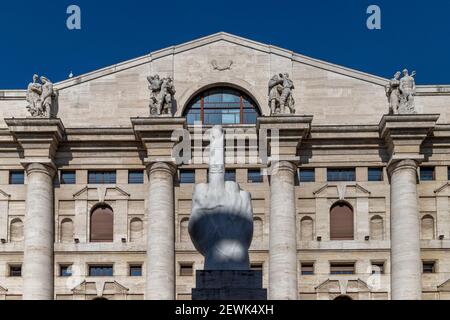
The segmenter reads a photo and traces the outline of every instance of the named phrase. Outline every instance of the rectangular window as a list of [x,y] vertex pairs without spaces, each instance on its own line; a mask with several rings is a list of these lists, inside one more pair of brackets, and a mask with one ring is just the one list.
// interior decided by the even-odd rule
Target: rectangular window
[[420,170],[420,181],[434,181],[435,179],[435,167],[421,167]]
[[225,171],[225,175],[224,180],[226,181],[230,181],[235,182],[236,180],[236,170],[232,169],[229,169]]
[[300,183],[315,182],[315,169],[300,169],[299,172],[299,181]]
[[373,182],[382,181],[384,180],[383,169],[384,168],[369,168],[368,171],[368,181]]
[[330,266],[330,274],[333,275],[350,275],[355,274],[355,264],[353,263],[332,263]]
[[193,274],[193,263],[180,263],[180,276],[192,276]]
[[251,270],[256,271],[263,271],[263,263],[252,263],[251,266]]
[[180,170],[179,179],[180,184],[194,184],[195,182],[195,170]]
[[142,276],[142,265],[130,265],[129,270],[129,275],[132,277],[138,277]]
[[72,265],[60,265],[60,274],[59,272],[60,277],[68,277],[72,276]]
[[89,276],[92,277],[112,277],[113,275],[113,266],[111,265],[98,265],[94,266],[89,266]]
[[88,184],[116,184],[116,171],[89,171],[88,174]]
[[60,183],[63,184],[69,185],[74,184],[76,184],[76,172],[74,171],[62,171],[60,177]]
[[301,275],[314,275],[314,263],[302,263],[301,266]]
[[21,277],[22,275],[22,266],[20,265],[10,265],[9,268],[9,276],[12,277]]
[[385,263],[383,262],[372,262],[372,274],[384,274],[385,272]]
[[128,184],[144,184],[144,171],[142,170],[128,171]]
[[263,176],[260,169],[249,169],[248,172],[248,182],[251,183],[262,183],[263,181]]
[[423,272],[424,274],[435,273],[435,262],[431,261],[426,261],[428,262],[423,262]]
[[328,169],[327,172],[327,180],[330,182],[351,181],[356,181],[356,177],[355,168],[343,168],[341,169]]
[[24,171],[10,171],[9,176],[9,184],[14,185],[23,185],[24,183]]
[[450,182],[450,167],[448,167],[448,179]]

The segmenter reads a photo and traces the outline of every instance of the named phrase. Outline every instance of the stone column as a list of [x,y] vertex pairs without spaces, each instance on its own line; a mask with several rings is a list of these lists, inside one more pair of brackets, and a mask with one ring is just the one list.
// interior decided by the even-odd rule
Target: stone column
[[154,163],[149,166],[149,195],[148,193],[149,205],[147,235],[146,281],[147,285],[146,290],[146,300],[175,300],[175,229],[174,202],[174,190],[173,181],[176,167],[168,163]]
[[[261,143],[268,143],[269,162],[271,163],[270,172],[271,198],[270,223],[269,246],[269,300],[298,300],[298,253],[296,232],[297,228],[297,217],[295,193],[295,176],[299,162],[298,152],[303,138],[309,135],[313,117],[309,116],[281,115],[282,116],[264,117],[258,118],[257,125],[260,137],[260,152],[266,149],[266,145],[261,145]],[[264,160],[264,155],[260,155]]]
[[422,296],[422,274],[420,244],[420,230],[417,187],[417,167],[424,159],[420,149],[423,142],[432,132],[440,115],[385,115],[380,123],[380,136],[385,142],[389,158],[388,171],[390,175],[391,192],[391,300],[420,300]]
[[270,244],[269,277],[270,281],[269,292],[270,299],[275,300],[294,300],[298,299],[297,252],[296,220],[295,195],[295,182],[296,166],[290,162],[286,161],[281,161],[274,164],[271,173],[271,200],[270,223]]
[[420,236],[420,230],[418,206],[417,183],[417,171],[418,163],[413,160],[404,160],[393,163],[389,166],[389,170],[391,178],[391,294],[393,300],[420,300],[422,293],[421,269]]
[[27,188],[27,205],[24,229],[24,244],[23,277],[23,300],[52,300],[54,297],[53,293],[54,287],[53,254],[54,234],[53,195],[53,177],[56,171],[51,165],[39,163],[32,163],[25,165],[28,183]]

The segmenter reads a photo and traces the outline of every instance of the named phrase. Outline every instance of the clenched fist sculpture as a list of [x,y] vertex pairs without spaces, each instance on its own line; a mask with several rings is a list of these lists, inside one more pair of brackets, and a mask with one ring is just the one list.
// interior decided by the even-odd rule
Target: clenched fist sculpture
[[248,251],[252,242],[253,232],[253,213],[250,193],[242,190],[236,182],[224,182],[225,167],[224,162],[224,141],[223,130],[219,125],[210,130],[209,184],[196,184],[194,191],[192,212],[189,224],[189,233],[196,248],[205,258],[205,270],[250,270],[250,265]]

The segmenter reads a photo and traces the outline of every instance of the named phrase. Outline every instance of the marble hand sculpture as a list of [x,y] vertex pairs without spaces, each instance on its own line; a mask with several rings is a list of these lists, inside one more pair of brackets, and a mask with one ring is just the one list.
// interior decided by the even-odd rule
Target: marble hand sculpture
[[189,224],[189,233],[196,248],[205,258],[204,270],[249,270],[250,266],[248,250],[251,244],[253,233],[253,213],[250,193],[242,190],[236,182],[224,181],[225,168],[224,163],[224,135],[221,127],[217,126],[211,129],[210,136],[209,183],[196,185],[194,191],[192,212]]

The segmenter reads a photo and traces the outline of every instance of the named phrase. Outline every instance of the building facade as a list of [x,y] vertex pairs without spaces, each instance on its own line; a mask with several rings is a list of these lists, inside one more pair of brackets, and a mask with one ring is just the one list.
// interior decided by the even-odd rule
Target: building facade
[[[232,148],[248,157],[253,151],[264,148],[273,153],[275,142],[269,137],[261,137],[261,130],[277,131],[279,157],[269,163],[259,160],[242,163],[228,156],[226,177],[251,193],[254,216],[254,238],[250,252],[252,268],[263,270],[265,286],[271,299],[329,300],[334,299],[376,300],[391,299],[450,299],[450,113],[450,86],[417,86],[413,93],[415,113],[390,114],[386,90],[393,81],[309,58],[290,51],[223,33],[219,33],[54,84],[56,94],[51,101],[53,117],[29,117],[30,90],[0,90],[0,299],[54,299],[61,300],[120,299],[190,299],[195,282],[195,271],[203,268],[204,259],[193,246],[187,232],[194,184],[207,181],[207,161],[180,163],[174,160],[173,151],[178,141],[172,137],[179,129],[192,134],[192,151],[201,153],[207,145],[200,137],[214,123],[259,138],[256,146],[248,143]],[[288,115],[275,113],[268,94],[268,85],[274,75],[288,73],[292,90],[279,93],[289,106]],[[160,114],[156,103],[160,96],[173,115],[151,115],[149,104]],[[162,97],[152,88],[152,81],[160,81],[168,86]],[[195,138],[195,120],[203,124],[199,139]],[[270,175],[263,174],[270,164]]]

